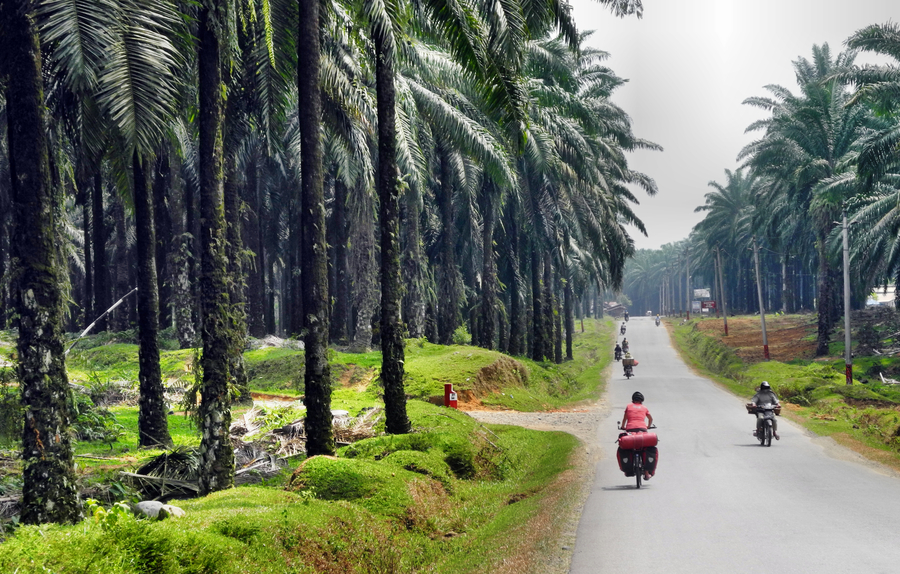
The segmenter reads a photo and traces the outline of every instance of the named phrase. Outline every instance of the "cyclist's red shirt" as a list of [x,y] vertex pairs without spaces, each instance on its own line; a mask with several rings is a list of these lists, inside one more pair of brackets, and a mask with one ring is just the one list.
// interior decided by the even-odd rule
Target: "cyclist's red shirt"
[[626,422],[625,429],[627,430],[635,428],[647,429],[646,417],[649,415],[649,410],[641,404],[637,403],[633,403],[626,406],[625,413]]

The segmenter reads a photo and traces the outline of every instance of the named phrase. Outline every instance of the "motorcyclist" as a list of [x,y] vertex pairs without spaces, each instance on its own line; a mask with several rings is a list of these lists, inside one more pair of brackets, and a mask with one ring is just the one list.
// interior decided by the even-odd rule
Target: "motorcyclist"
[[622,365],[623,363],[624,371],[627,375],[630,370],[630,375],[633,376],[633,367],[637,365],[638,363],[628,351],[624,355]]
[[656,317],[655,322],[657,326],[659,326],[661,319],[659,314],[657,314]]
[[[653,418],[648,409],[643,405],[644,397],[641,392],[635,392],[632,396],[632,403],[625,408],[623,419],[620,427],[627,432],[645,432],[653,425]],[[653,469],[646,468],[644,474],[644,481],[649,480],[653,473],[655,473],[655,464]]]
[[621,347],[623,352],[628,353],[629,349],[629,344],[627,340],[627,338],[623,338]]
[[624,320],[627,322],[629,319],[629,314],[626,310],[624,313]]
[[623,322],[620,328],[620,334],[624,335],[626,331],[626,326],[624,322]]
[[616,361],[620,360],[622,355],[622,349],[618,342],[617,341],[615,348],[614,354],[615,358]]
[[[775,394],[771,389],[770,385],[767,381],[763,381],[750,402],[754,407],[767,404],[771,404],[778,407],[780,404]],[[777,419],[773,419],[773,435],[776,440],[781,440],[777,432]]]

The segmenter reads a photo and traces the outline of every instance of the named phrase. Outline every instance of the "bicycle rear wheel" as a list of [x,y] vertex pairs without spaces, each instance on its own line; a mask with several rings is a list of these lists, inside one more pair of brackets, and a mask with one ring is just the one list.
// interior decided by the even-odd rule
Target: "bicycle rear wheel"
[[639,489],[641,488],[642,479],[643,475],[643,458],[641,452],[634,452],[634,464],[636,483],[636,488]]

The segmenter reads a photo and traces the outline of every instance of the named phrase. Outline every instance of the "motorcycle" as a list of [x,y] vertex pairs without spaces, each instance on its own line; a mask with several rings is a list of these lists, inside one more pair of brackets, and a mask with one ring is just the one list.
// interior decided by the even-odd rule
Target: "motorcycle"
[[622,360],[622,362],[624,369],[624,374],[628,380],[634,375],[633,368],[637,363],[634,358],[627,358],[627,357]]
[[622,347],[622,351],[623,353],[627,353],[629,350],[629,346],[627,342],[623,342]]
[[620,334],[623,335],[626,333],[626,326],[623,324],[620,328]]
[[629,317],[628,313],[625,313],[624,317],[624,321],[628,322],[629,321]]
[[658,318],[656,318],[655,323],[655,324],[658,328],[660,325],[660,319]]
[[[656,447],[658,440],[657,433],[622,429],[620,423],[617,422],[617,429],[621,431],[617,440],[619,447],[617,455],[620,468],[628,478],[634,475],[637,490],[641,488],[645,467],[653,476],[658,459],[658,451]],[[657,428],[656,425],[651,425],[648,430]]]
[[620,361],[622,357],[622,353],[621,349],[617,349],[614,353],[615,361]]
[[781,406],[768,403],[762,405],[756,406],[749,402],[746,406],[748,413],[756,416],[757,420],[756,429],[753,433],[762,446],[771,447],[772,439],[774,432],[774,420],[776,415],[780,415]]

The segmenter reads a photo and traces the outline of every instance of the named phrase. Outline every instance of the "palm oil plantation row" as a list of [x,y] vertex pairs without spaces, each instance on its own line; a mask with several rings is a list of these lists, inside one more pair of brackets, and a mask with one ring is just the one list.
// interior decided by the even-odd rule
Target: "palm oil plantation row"
[[[234,458],[228,435],[232,400],[247,397],[242,355],[248,335],[277,334],[302,338],[304,345],[307,455],[334,454],[330,404],[329,344],[360,351],[380,344],[387,433],[408,433],[404,379],[404,337],[424,337],[445,344],[470,332],[475,345],[561,363],[565,339],[570,358],[574,313],[598,313],[598,293],[620,284],[633,245],[624,225],[643,226],[631,211],[631,183],[655,193],[653,180],[628,168],[625,152],[657,146],[634,136],[627,114],[609,99],[622,80],[602,64],[605,54],[585,47],[566,1],[369,0],[264,0],[260,2],[141,0],[1,0],[0,10],[0,320],[17,330],[16,374],[24,408],[22,522],[75,522],[82,513],[75,489],[71,438],[71,395],[65,371],[64,333],[83,330],[122,296],[125,302],[93,327],[93,332],[137,328],[139,347],[139,444],[145,446],[171,445],[160,373],[159,331],[173,328],[182,347],[200,347],[200,492],[223,490],[234,482]],[[619,16],[641,14],[640,0],[602,0]]]
[[[816,309],[818,323],[816,356],[827,355],[830,336],[843,310],[841,213],[846,215],[851,227],[849,244],[852,309],[861,308],[874,289],[890,284],[900,284],[900,76],[900,25],[888,23],[862,28],[845,41],[846,49],[835,54],[827,44],[812,47],[812,60],[800,56],[793,62],[799,93],[778,85],[766,86],[769,97],[750,97],[743,103],[768,111],[768,116],[746,128],[762,135],[739,152],[740,170],[725,172],[726,183],[709,182],[713,190],[695,211],[707,213],[687,239],[655,250],[639,250],[629,263],[624,282],[625,291],[638,309],[660,309],[678,313],[695,297],[685,295],[687,289],[713,287],[714,300],[725,300],[729,314],[759,312],[753,245],[757,247],[764,310],[791,313],[804,309]],[[889,57],[890,64],[858,66],[854,63],[859,50]]]

